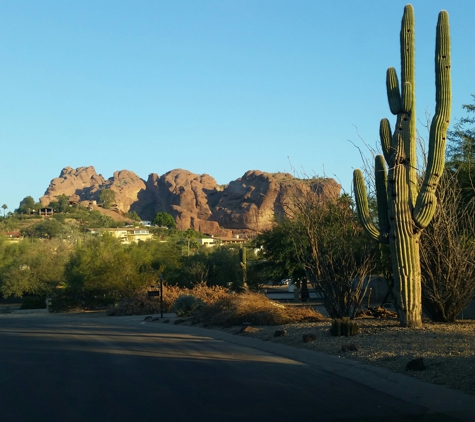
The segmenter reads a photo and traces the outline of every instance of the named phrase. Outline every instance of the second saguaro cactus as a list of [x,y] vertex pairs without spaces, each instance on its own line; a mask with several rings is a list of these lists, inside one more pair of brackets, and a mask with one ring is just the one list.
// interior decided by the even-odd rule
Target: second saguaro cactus
[[449,125],[451,108],[451,67],[449,18],[446,10],[439,13],[436,34],[435,69],[436,77],[436,108],[430,129],[427,165],[422,183],[417,173],[416,149],[415,71],[414,26],[414,11],[412,5],[406,5],[403,16],[400,35],[401,49],[401,86],[394,68],[388,69],[386,81],[388,100],[391,112],[397,116],[395,128],[392,132],[388,119],[382,119],[380,126],[380,135],[383,155],[375,156],[375,174],[378,215],[378,229],[370,215],[362,171],[358,169],[354,171],[354,187],[356,203],[359,216],[367,232],[375,239],[390,246],[396,299],[402,325],[410,327],[422,327],[421,280],[419,249],[420,232],[429,224],[434,214],[437,203],[435,192],[444,168],[445,160],[446,133]]

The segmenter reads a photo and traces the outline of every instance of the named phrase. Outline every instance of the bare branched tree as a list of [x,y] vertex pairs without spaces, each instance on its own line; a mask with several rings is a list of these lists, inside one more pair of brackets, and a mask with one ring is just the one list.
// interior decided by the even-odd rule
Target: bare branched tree
[[457,175],[446,171],[438,189],[438,206],[432,222],[421,237],[421,264],[424,312],[434,321],[445,322],[453,322],[457,316],[475,297],[475,198],[467,203],[464,200]]
[[292,203],[286,207],[286,217],[293,223],[289,234],[293,241],[297,257],[304,266],[308,279],[317,287],[324,292],[324,305],[331,318],[354,317],[360,308],[368,285],[367,277],[375,266],[376,244],[368,240],[353,210],[351,198],[346,194],[339,197],[327,197],[319,195],[311,189],[294,196]]

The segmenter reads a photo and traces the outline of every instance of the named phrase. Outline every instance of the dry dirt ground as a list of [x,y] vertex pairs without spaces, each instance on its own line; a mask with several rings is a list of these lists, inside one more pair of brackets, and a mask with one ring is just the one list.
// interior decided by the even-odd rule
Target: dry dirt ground
[[[320,322],[293,324],[278,326],[252,326],[241,333],[242,327],[221,328],[217,327],[206,327],[232,333],[238,335],[251,337],[330,354],[346,359],[361,361],[367,364],[383,367],[395,372],[400,372],[421,380],[441,385],[475,395],[475,320],[466,320],[451,324],[426,322],[422,329],[409,329],[400,327],[397,320],[366,318],[357,320],[362,332],[352,337],[334,337],[328,332],[331,325],[331,319]],[[406,363],[417,358],[423,358],[424,370],[406,370]],[[353,344],[357,350],[342,352],[342,346]],[[316,338],[309,342],[304,342],[303,335],[313,334]],[[285,330],[285,336],[274,337],[276,330]],[[187,320],[184,324],[191,323]],[[175,321],[171,318],[170,323]]]

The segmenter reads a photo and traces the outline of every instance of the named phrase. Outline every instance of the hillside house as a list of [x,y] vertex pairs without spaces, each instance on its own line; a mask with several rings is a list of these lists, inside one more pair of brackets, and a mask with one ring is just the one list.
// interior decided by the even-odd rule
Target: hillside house
[[138,243],[140,240],[144,241],[151,240],[153,236],[149,230],[143,228],[131,227],[127,227],[123,228],[94,228],[88,229],[89,233],[97,235],[101,235],[105,233],[108,233],[117,238],[124,244]]

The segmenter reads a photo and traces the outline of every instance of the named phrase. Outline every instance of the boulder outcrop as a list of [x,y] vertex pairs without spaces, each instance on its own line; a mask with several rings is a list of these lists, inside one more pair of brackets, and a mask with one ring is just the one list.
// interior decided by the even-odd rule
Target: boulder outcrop
[[77,195],[80,200],[86,200],[95,199],[98,197],[100,190],[106,181],[101,174],[97,174],[93,166],[86,167],[80,167],[76,169],[69,167],[65,167],[61,172],[59,176],[51,181],[49,187],[47,188],[44,196],[40,198],[40,202],[44,205],[48,205],[51,201],[55,201],[57,197],[62,194],[69,196]]
[[298,179],[287,173],[270,173],[254,170],[247,172],[240,178],[230,183],[223,193],[219,202],[213,210],[212,219],[224,227],[237,230],[249,229],[258,232],[272,228],[275,220],[284,214],[285,208],[295,197],[299,197],[311,190],[322,196],[337,197],[342,187],[332,179]]
[[311,189],[319,195],[336,197],[340,194],[341,186],[332,179],[298,179],[287,173],[268,173],[257,170],[250,170],[241,177],[225,186],[218,185],[213,177],[207,174],[198,175],[183,169],[172,170],[160,176],[154,173],[149,175],[146,182],[129,170],[116,171],[109,180],[96,173],[93,166],[74,169],[65,167],[58,178],[53,179],[41,200],[45,206],[62,194],[69,195],[74,201],[97,200],[102,189],[112,189],[116,194],[116,208],[121,212],[135,211],[143,220],[151,220],[157,212],[167,212],[175,218],[178,228],[182,230],[189,228],[205,233],[221,236],[228,236],[233,232],[258,232],[271,228],[276,218],[282,215],[286,206],[295,197],[306,193]]

